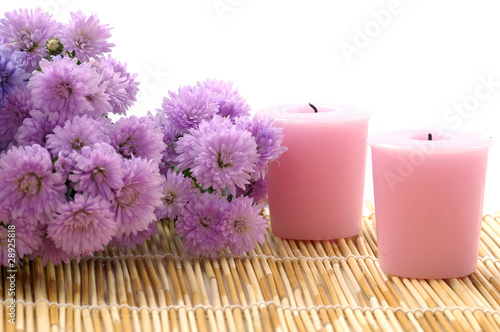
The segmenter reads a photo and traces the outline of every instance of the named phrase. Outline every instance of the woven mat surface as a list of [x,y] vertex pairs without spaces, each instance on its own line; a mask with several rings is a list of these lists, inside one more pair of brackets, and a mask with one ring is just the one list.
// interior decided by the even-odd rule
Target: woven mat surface
[[7,268],[1,269],[2,285],[0,291],[0,331],[304,331],[500,331],[500,217],[486,215],[483,219],[478,270],[466,278],[441,280],[424,280],[402,279],[384,274],[378,264],[374,213],[363,218],[362,232],[356,237],[334,241],[286,241],[268,234],[266,243],[258,247],[252,255],[241,257],[223,255],[215,259],[200,259],[182,255],[181,240],[173,235],[171,223],[159,222],[159,235],[135,251],[114,247],[76,263],[42,266],[40,259],[25,262],[15,275],[15,311],[16,325],[11,324],[9,290],[11,274]]

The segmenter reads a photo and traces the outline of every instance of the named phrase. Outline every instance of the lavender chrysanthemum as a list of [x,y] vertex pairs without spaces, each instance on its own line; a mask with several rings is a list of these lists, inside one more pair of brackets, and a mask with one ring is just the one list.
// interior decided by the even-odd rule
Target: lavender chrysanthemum
[[190,201],[182,211],[175,225],[175,232],[183,238],[183,242],[184,250],[194,255],[216,257],[217,252],[226,247],[226,238],[224,232],[224,211],[227,207],[228,202],[214,195],[206,193],[207,194],[199,194],[196,199]]
[[60,39],[64,46],[66,51],[75,52],[76,58],[82,62],[87,62],[90,58],[94,58],[102,55],[107,52],[111,52],[111,47],[116,45],[107,41],[111,36],[110,32],[111,28],[106,25],[100,24],[100,22],[96,15],[91,15],[88,19],[82,11],[79,11],[70,13],[71,17],[70,22],[63,27]]
[[110,243],[110,245],[117,245],[120,247],[125,247],[134,250],[138,244],[144,244],[145,240],[149,240],[158,233],[158,227],[156,222],[151,222],[146,230],[139,231],[135,234],[131,233],[127,235],[124,233],[119,236],[115,237]]
[[55,133],[47,135],[47,144],[46,146],[54,157],[63,152],[68,155],[73,151],[79,152],[85,146],[92,146],[96,143],[110,143],[109,137],[105,135],[102,129],[102,123],[85,115],[84,115],[82,116],[75,117],[65,122],[64,127],[58,126],[52,131]]
[[233,254],[240,255],[246,251],[248,252],[255,249],[255,243],[256,241],[263,245],[265,240],[264,235],[268,226],[267,222],[260,213],[264,204],[259,204],[253,205],[253,200],[248,197],[239,197],[233,199],[225,215],[224,231],[228,241],[230,250]]
[[162,184],[162,200],[163,204],[154,211],[158,219],[168,218],[173,221],[179,214],[181,210],[189,201],[193,199],[195,193],[192,187],[191,179],[186,177],[181,173],[178,173],[172,169],[169,169],[164,177],[164,180]]
[[107,108],[97,104],[94,100],[96,95],[105,95],[104,91],[104,87],[100,86],[100,77],[95,68],[91,68],[91,63],[77,64],[78,60],[66,57],[52,60],[54,61],[41,60],[40,65],[41,71],[35,72],[33,77],[29,81],[28,86],[31,90],[36,107],[42,110],[53,112],[57,112],[63,121],[79,115],[88,114],[95,118],[100,117]]
[[22,124],[24,120],[30,116],[29,113],[34,107],[29,90],[24,85],[5,97],[5,102],[0,109],[0,151],[6,148],[13,141],[15,133]]
[[107,131],[112,145],[124,158],[139,157],[152,160],[156,163],[160,162],[163,156],[162,153],[166,146],[163,142],[163,135],[161,131],[149,117],[145,116],[141,117],[132,116],[128,118],[122,117],[115,123],[109,126]]
[[109,243],[116,232],[117,224],[114,219],[114,215],[110,210],[110,204],[98,196],[93,196],[76,194],[74,200],[58,206],[56,215],[52,222],[47,226],[47,234],[54,242],[57,248],[60,248],[72,256],[85,256],[102,249]]
[[249,184],[248,183],[244,189],[237,188],[236,195],[237,197],[242,196],[247,196],[253,199],[254,203],[268,203],[267,187],[267,183],[265,178],[260,178],[256,180],[251,180]]
[[105,86],[105,92],[109,97],[109,102],[113,113],[125,115],[127,110],[135,102],[139,83],[135,79],[138,74],[131,74],[127,72],[126,64],[121,64],[109,55],[106,57],[101,58],[99,62],[93,62],[92,64],[101,74],[101,85]]
[[[204,131],[203,125],[199,139],[191,143],[191,151],[193,158],[191,172],[198,182],[206,188],[211,187],[216,190],[221,190],[227,189],[231,194],[235,195],[236,191],[236,187],[245,188],[245,185],[249,183],[250,174],[255,171],[255,164],[259,157],[256,144],[249,131],[238,129],[235,125],[228,128],[223,126],[219,129]],[[184,138],[183,136],[179,141],[180,146],[181,142]]]
[[38,144],[45,147],[47,135],[53,132],[54,128],[58,125],[62,124],[63,120],[55,113],[45,112],[38,110],[32,110],[29,117],[23,120],[22,125],[17,130],[14,136],[14,139],[17,144],[23,146]]
[[177,93],[169,91],[170,98],[164,98],[162,104],[162,109],[173,124],[175,129],[180,132],[183,133],[191,128],[197,128],[200,123],[205,120],[210,120],[217,112],[219,107],[209,90],[200,86],[188,86],[179,88]]
[[176,156],[177,167],[182,170],[193,168],[195,165],[194,161],[198,157],[198,153],[192,148],[196,145],[199,145],[202,140],[211,135],[223,130],[228,130],[234,126],[229,118],[227,118],[216,115],[209,121],[203,121],[198,128],[193,128],[177,140],[176,150],[177,158]]
[[279,158],[281,154],[287,150],[287,148],[282,146],[281,147],[284,137],[282,128],[274,126],[274,122],[272,118],[268,116],[259,117],[255,116],[252,120],[247,117],[236,118],[236,127],[250,131],[257,145],[257,150],[259,154],[259,159],[257,163],[257,167],[256,172],[253,177],[254,179],[263,178],[266,176],[269,163]]
[[27,81],[31,74],[26,73],[22,67],[19,59],[21,55],[19,52],[13,52],[9,49],[0,44],[0,108],[3,104],[4,100],[7,95],[13,93],[17,89],[25,85],[25,81]]
[[124,161],[124,167],[123,185],[116,194],[113,204],[113,211],[115,211],[117,222],[119,226],[117,236],[133,234],[147,229],[150,223],[156,221],[154,210],[162,204],[161,199],[162,195],[161,191],[162,179],[157,166],[151,160],[147,160],[140,158],[132,158]]
[[113,147],[105,143],[96,143],[91,147],[86,146],[81,149],[81,154],[73,153],[74,163],[73,173],[69,175],[68,179],[74,183],[74,189],[78,191],[84,191],[91,195],[96,196],[100,195],[107,200],[113,199],[115,192],[123,186],[123,182],[122,178],[124,173],[122,167],[122,158],[116,152]]
[[66,180],[69,174],[73,171],[74,163],[74,159],[70,157],[70,156],[63,152],[59,152],[57,159],[54,163],[54,169]]
[[54,265],[58,265],[63,262],[68,264],[71,257],[72,258],[71,254],[67,253],[60,247],[58,248],[50,237],[47,236],[46,227],[41,231],[43,232],[42,239],[42,243],[38,250],[34,251],[28,258],[33,259],[38,256],[42,256],[42,265],[45,266],[50,260]]
[[239,93],[237,89],[233,89],[232,82],[228,82],[216,80],[207,80],[203,82],[198,82],[198,85],[204,87],[212,92],[214,100],[219,104],[219,109],[217,114],[224,117],[229,117],[234,120],[235,118],[250,115],[250,106],[246,102],[246,101]]
[[159,165],[161,174],[165,175],[168,170],[172,167],[176,167],[178,163],[176,161],[177,154],[175,150],[177,144],[176,142],[178,133],[175,129],[173,124],[168,120],[164,112],[158,112],[153,116],[149,111],[147,116],[155,122],[155,126],[159,128],[163,135],[163,143],[165,144],[165,148],[162,152],[162,159]]
[[45,149],[38,145],[23,147],[13,147],[0,156],[0,202],[4,202],[11,210],[13,219],[22,216],[28,218],[32,218],[44,222],[51,217],[57,205],[61,202],[65,201],[65,196],[66,188],[64,184],[64,180],[60,174],[53,172],[53,165],[49,152]]
[[21,216],[13,220],[11,224],[15,227],[16,243],[16,252],[19,258],[29,255],[36,251],[42,244],[42,232],[35,223],[25,217]]
[[24,9],[5,13],[5,18],[0,19],[0,39],[4,38],[4,42],[11,50],[23,52],[22,65],[27,72],[31,72],[38,68],[39,61],[47,55],[46,43],[52,37],[57,36],[60,30],[60,23],[53,20],[51,14],[43,12],[39,9],[32,10]]

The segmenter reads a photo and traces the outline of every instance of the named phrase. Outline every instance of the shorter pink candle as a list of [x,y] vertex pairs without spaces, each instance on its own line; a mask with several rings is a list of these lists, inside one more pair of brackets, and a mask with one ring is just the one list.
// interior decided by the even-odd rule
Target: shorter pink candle
[[284,128],[284,140],[282,144],[288,148],[279,161],[270,164],[267,176],[268,195],[272,233],[279,237],[302,240],[318,240],[337,239],[359,234],[362,215],[368,125],[370,114],[345,106],[333,106],[317,105],[317,113],[306,104],[282,106],[264,110],[259,113],[270,114],[274,119],[276,125]]
[[373,135],[367,140],[371,147],[378,249],[378,254],[381,268],[385,273],[409,278],[439,279],[461,277],[474,273],[477,264],[488,153],[493,141],[476,134],[452,131],[407,130]]

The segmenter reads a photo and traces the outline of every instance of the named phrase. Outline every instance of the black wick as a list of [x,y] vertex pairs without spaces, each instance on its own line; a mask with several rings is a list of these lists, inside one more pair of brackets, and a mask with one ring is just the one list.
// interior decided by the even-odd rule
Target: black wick
[[430,133],[428,133],[428,140],[431,141],[432,141],[432,134]]
[[314,112],[316,113],[319,111],[317,109],[313,104],[309,103],[309,106],[313,108]]

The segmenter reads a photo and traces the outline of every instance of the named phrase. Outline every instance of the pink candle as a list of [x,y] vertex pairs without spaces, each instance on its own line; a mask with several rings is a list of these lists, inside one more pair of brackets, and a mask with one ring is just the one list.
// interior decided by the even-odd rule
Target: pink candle
[[271,226],[273,234],[284,238],[306,240],[322,240],[343,238],[357,234],[360,230],[360,225],[362,214],[368,123],[370,114],[345,106],[317,106],[317,113],[307,105],[287,105],[268,109],[261,112],[271,115],[275,120],[275,124],[284,128],[284,145],[288,148],[279,161],[270,165],[267,180]]
[[378,254],[381,267],[384,272],[394,275],[411,278],[440,279],[465,276],[474,272],[477,264],[488,150],[494,142],[476,134],[453,131],[436,131],[415,130],[385,133],[371,136],[368,140],[372,153],[375,207],[378,244]]

